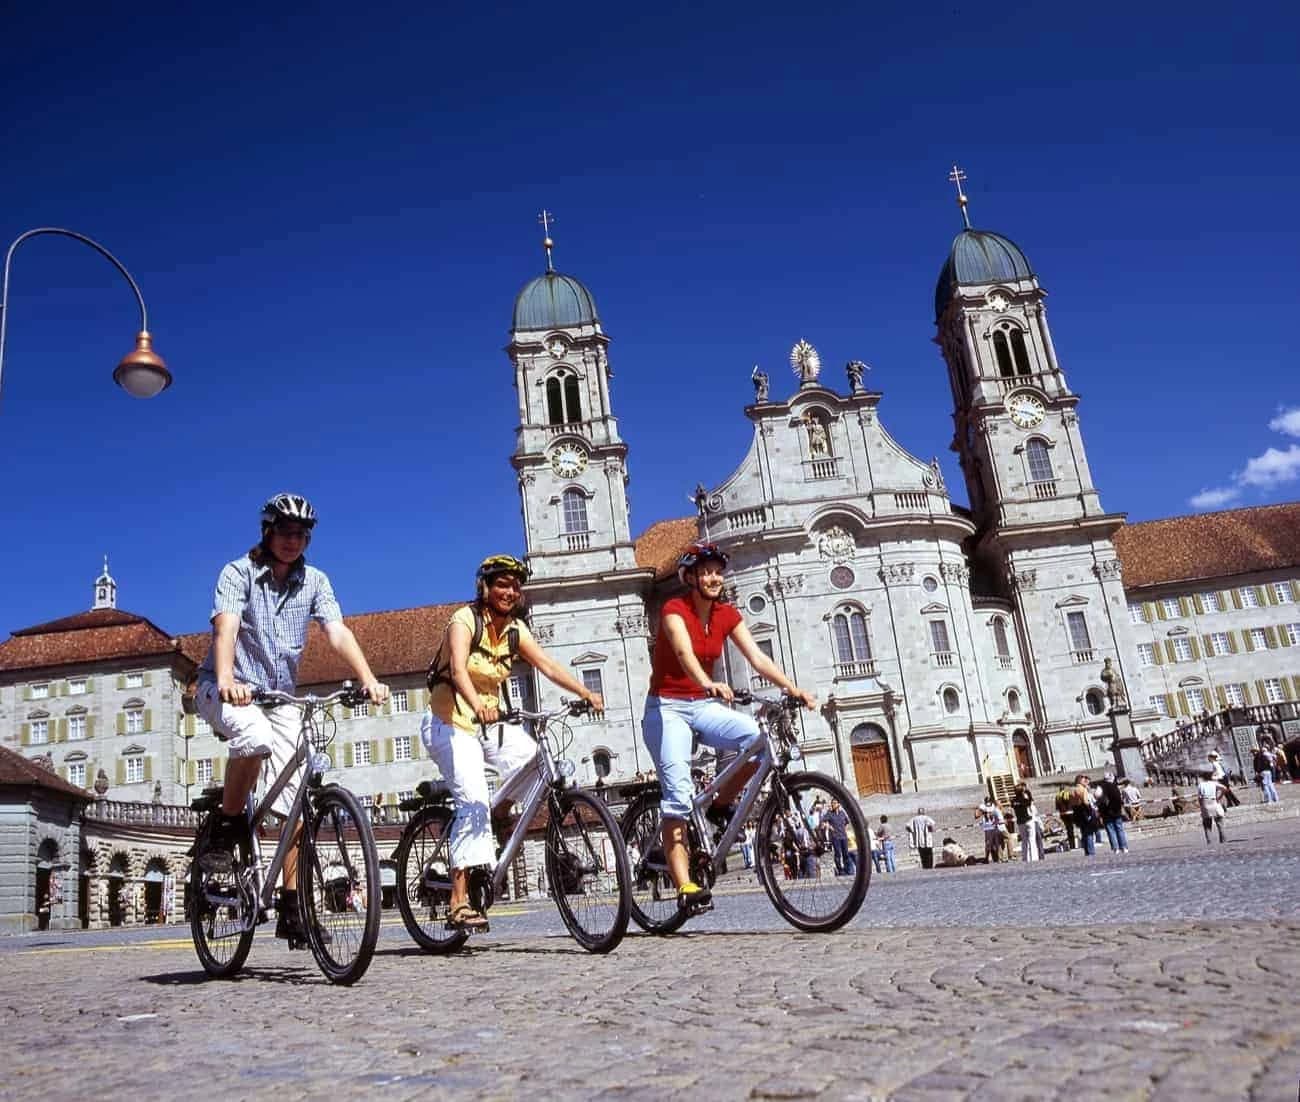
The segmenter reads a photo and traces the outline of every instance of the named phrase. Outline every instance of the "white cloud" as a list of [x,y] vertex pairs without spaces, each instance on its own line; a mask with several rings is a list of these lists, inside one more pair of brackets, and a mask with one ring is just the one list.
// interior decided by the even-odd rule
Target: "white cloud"
[[1219,488],[1205,489],[1189,499],[1189,505],[1196,509],[1213,509],[1220,508],[1236,500],[1240,495],[1240,490],[1235,487],[1221,487]]
[[[1253,487],[1265,490],[1300,479],[1300,444],[1291,444],[1286,450],[1270,447],[1260,454],[1249,459],[1244,467],[1232,475],[1230,485],[1203,489],[1188,500],[1193,509],[1211,509],[1220,508],[1239,499],[1244,487]],[[1300,438],[1300,406],[1292,407],[1279,407],[1277,415],[1268,422],[1268,429],[1283,435]]]
[[1250,459],[1243,470],[1234,476],[1238,484],[1268,488],[1283,482],[1293,481],[1300,476],[1300,445],[1294,444],[1284,451],[1270,447],[1260,455]]
[[1293,437],[1300,437],[1300,407],[1280,408],[1278,415],[1269,422],[1268,427],[1272,430]]

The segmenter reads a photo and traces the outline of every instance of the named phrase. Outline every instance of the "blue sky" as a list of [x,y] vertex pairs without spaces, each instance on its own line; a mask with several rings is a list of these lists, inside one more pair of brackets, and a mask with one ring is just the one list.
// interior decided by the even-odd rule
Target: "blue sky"
[[954,489],[950,395],[933,337],[933,284],[960,223],[947,173],[954,159],[967,171],[973,221],[1021,244],[1050,294],[1049,316],[1105,506],[1140,520],[1189,511],[1193,499],[1245,505],[1294,498],[1300,457],[1300,387],[1294,385],[1300,86],[1295,5],[660,5],[642,8],[555,6],[305,6],[269,17],[252,9],[72,4],[49,16],[30,5],[7,14],[0,63],[7,118],[0,233],[6,243],[33,225],[64,225],[103,241],[139,279],[176,385],[153,402],[132,401],[111,385],[110,369],[131,346],[136,321],[130,293],[107,264],[77,244],[40,238],[15,257],[0,422],[0,633],[85,608],[104,551],[120,584],[120,604],[175,632],[204,629],[216,570],[254,541],[259,501],[281,487],[310,494],[323,516],[311,557],[331,573],[347,612],[459,599],[484,552],[523,547],[517,492],[508,459],[517,417],[505,344],[514,294],[543,267],[537,211],[555,211],[556,265],[590,286],[612,341],[613,399],[629,452],[634,531],[687,511],[691,487],[722,482],[746,452],[751,365],[764,365],[779,396],[795,389],[786,357],[801,336],[817,346],[837,387],[846,359],[866,360],[888,430],[918,456],[939,455]]

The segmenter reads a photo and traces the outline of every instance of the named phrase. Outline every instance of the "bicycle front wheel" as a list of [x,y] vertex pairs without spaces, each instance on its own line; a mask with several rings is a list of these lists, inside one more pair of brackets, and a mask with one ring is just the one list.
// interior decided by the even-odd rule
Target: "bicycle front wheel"
[[565,926],[582,947],[593,953],[607,953],[619,944],[626,931],[630,915],[631,881],[625,845],[618,824],[604,802],[588,793],[575,789],[553,794],[549,802],[550,820],[546,830],[545,866],[550,889]]
[[452,814],[449,808],[433,806],[420,809],[406,825],[396,854],[397,874],[396,896],[403,922],[412,939],[427,951],[440,954],[450,953],[462,947],[468,938],[468,932],[448,925],[451,890],[451,863],[449,830]]
[[628,849],[632,878],[631,916],[642,929],[655,934],[669,934],[680,928],[689,916],[677,906],[677,889],[667,868],[661,837],[660,793],[647,792],[633,800],[623,815],[622,833]]
[[215,978],[228,978],[238,973],[245,963],[254,938],[255,926],[253,919],[256,901],[253,897],[251,843],[243,838],[235,845],[233,869],[225,873],[207,873],[201,867],[200,860],[207,850],[215,816],[210,814],[198,831],[190,870],[188,907],[192,937],[199,961],[207,974]]
[[350,790],[330,784],[309,795],[300,852],[299,896],[302,924],[310,948],[322,972],[333,984],[352,984],[362,976],[370,963],[378,938],[382,902],[379,860],[369,817]]
[[[855,916],[865,899],[871,874],[870,845],[864,817],[857,801],[843,785],[827,776],[812,772],[773,777],[773,789],[764,806],[757,829],[755,858],[760,880],[777,911],[794,927],[809,932],[835,931]],[[857,847],[817,845],[817,832],[810,827],[818,811],[826,813],[834,799],[848,816],[846,833]]]

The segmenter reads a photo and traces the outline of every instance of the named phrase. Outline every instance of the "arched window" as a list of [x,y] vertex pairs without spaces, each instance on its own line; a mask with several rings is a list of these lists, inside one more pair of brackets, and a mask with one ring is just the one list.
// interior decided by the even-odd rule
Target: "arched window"
[[1055,477],[1047,445],[1041,438],[1031,438],[1026,445],[1026,450],[1030,480],[1034,482],[1045,482],[1052,481]]
[[546,383],[547,415],[548,423],[554,425],[565,423],[563,397],[561,380],[557,377],[550,377]]
[[860,609],[852,607],[838,609],[832,620],[836,657],[836,662],[840,664],[869,661],[872,656],[866,618]]
[[1016,715],[1020,714],[1021,706],[1021,701],[1019,693],[1015,690],[1010,690],[1007,695],[1007,710],[1012,715]]
[[1084,702],[1088,714],[1094,716],[1098,716],[1104,713],[1105,709],[1105,700],[1101,692],[1095,688],[1090,690],[1086,693]]
[[574,423],[581,421],[581,407],[579,385],[579,379],[574,375],[569,375],[564,381],[565,422]]
[[612,770],[612,763],[610,754],[607,750],[599,749],[592,753],[592,760],[596,776],[600,778],[608,777]]
[[565,490],[562,496],[563,522],[563,530],[565,534],[581,533],[588,531],[588,522],[586,500],[580,491],[571,488]]
[[1002,377],[1012,377],[1014,373],[1012,358],[1006,334],[1000,330],[993,334],[993,346],[999,373]]
[[942,697],[944,711],[949,714],[954,714],[958,712],[960,708],[960,698],[956,689],[952,687],[948,687],[943,690]]
[[1030,364],[1024,333],[1018,329],[1011,330],[1010,340],[1011,348],[1017,373],[1021,375],[1029,375],[1031,371]]
[[1005,620],[997,616],[992,622],[996,653],[1000,657],[1010,657],[1010,652]]

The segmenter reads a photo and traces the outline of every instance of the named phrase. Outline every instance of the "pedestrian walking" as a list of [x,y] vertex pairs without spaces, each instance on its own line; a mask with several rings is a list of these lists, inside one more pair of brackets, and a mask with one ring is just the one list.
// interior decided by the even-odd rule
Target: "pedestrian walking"
[[753,847],[755,832],[752,823],[747,822],[742,831],[740,841],[740,846],[745,869],[753,868]]
[[1025,782],[1021,781],[1016,784],[1011,803],[1021,850],[1021,860],[1025,862],[1036,862],[1039,858],[1038,827],[1036,822],[1038,815],[1032,796]]
[[[873,834],[879,845],[885,872],[896,873],[896,863],[895,844],[887,815],[881,815],[878,828]],[[933,829],[933,821],[931,820],[931,829]]]
[[1124,807],[1123,796],[1120,785],[1112,772],[1107,771],[1096,787],[1097,805],[1112,853],[1129,853],[1124,817]]
[[933,869],[934,850],[933,846],[936,823],[934,819],[925,814],[925,807],[919,807],[917,813],[909,822],[907,828],[910,845],[917,850],[922,869]]
[[986,861],[995,863],[1001,860],[1005,820],[1001,810],[990,794],[975,812],[975,821],[982,827],[984,840]]
[[1223,824],[1225,817],[1225,812],[1220,800],[1225,786],[1213,779],[1210,769],[1202,770],[1201,779],[1197,786],[1197,793],[1201,816],[1202,825],[1207,845],[1211,844],[1211,827],[1217,827],[1220,845],[1226,841]]
[[1270,746],[1254,746],[1253,765],[1256,776],[1256,780],[1262,790],[1264,803],[1279,802],[1279,796],[1274,784],[1273,773],[1275,762]]
[[822,817],[822,826],[827,829],[833,855],[836,875],[856,874],[856,859],[851,856],[848,849],[848,826],[850,821],[847,813],[842,809],[837,800],[832,799],[829,809]]
[[1071,806],[1075,825],[1086,857],[1090,858],[1095,856],[1096,836],[1099,830],[1101,820],[1095,805],[1095,800],[1087,775],[1081,774],[1076,777],[1075,785],[1071,795]]

